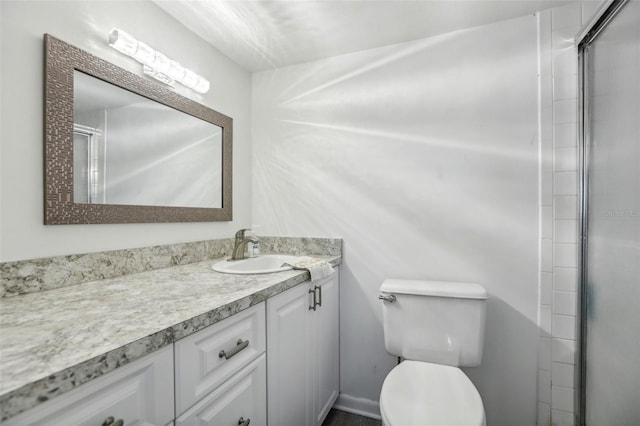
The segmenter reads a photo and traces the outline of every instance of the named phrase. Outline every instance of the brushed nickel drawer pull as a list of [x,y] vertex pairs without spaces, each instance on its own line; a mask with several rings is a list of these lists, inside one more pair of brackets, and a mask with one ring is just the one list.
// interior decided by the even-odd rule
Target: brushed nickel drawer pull
[[243,417],[240,417],[239,421],[238,419],[238,425],[243,426],[249,426],[250,422],[250,418],[247,418],[246,421]]
[[314,287],[314,291],[317,290],[318,290],[319,295],[318,298],[318,306],[322,307],[322,287],[317,285]]
[[312,305],[309,305],[309,310],[314,310],[315,312],[317,303],[316,293],[315,289],[309,289],[308,292],[309,294],[313,294],[313,301]]
[[229,359],[244,349],[249,346],[249,340],[245,340],[239,339],[236,346],[232,350],[227,353],[224,349],[219,352],[219,358],[223,358],[223,357],[228,360]]

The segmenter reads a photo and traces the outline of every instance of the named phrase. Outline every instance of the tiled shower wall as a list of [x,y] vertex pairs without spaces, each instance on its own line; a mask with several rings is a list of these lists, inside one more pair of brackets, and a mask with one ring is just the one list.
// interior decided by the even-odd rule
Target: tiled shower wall
[[538,362],[538,425],[575,425],[575,407],[574,409],[577,336],[578,224],[578,144],[577,138],[578,98],[578,67],[576,38],[583,27],[588,24],[604,2],[598,1],[586,1],[544,11],[539,13],[541,174],[541,207],[540,336]]

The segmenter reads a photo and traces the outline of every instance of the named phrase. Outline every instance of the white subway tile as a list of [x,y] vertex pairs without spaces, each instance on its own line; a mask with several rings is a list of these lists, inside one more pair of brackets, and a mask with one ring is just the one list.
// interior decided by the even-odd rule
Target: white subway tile
[[562,363],[554,362],[552,364],[551,379],[552,385],[573,388],[575,387],[574,380],[574,365]]
[[568,123],[561,123],[553,125],[553,137],[554,141],[553,143],[555,148],[564,147],[577,147],[577,124],[573,122]]
[[576,320],[575,316],[558,315],[554,314],[552,317],[552,337],[556,338],[560,338],[572,340],[575,340],[576,336]]
[[565,219],[577,219],[577,196],[573,195],[567,196],[558,196],[554,197],[553,201],[554,207],[554,220]]
[[[578,67],[578,59],[577,52],[574,46],[573,47],[574,39],[563,40],[559,43],[570,45],[567,47],[554,47],[553,59],[553,63],[552,65],[554,78],[559,76],[570,75],[577,75]],[[558,45],[554,40],[554,45]]]
[[541,272],[540,283],[540,305],[552,305],[553,301],[553,274],[549,272]]
[[539,31],[541,36],[550,37],[552,28],[552,18],[551,9],[540,10],[539,15],[539,24],[540,28]]
[[549,135],[540,139],[540,173],[553,173],[553,137],[551,134],[551,125],[542,127],[543,134],[546,128],[548,131]]
[[554,163],[554,171],[573,171],[577,170],[577,149],[574,147],[562,148],[555,148],[553,153]]
[[552,239],[544,238],[541,241],[541,271],[548,272],[553,272],[553,246]]
[[557,267],[553,269],[553,281],[554,279],[553,288],[554,291],[567,291],[576,292],[578,287],[577,282],[577,268],[573,267]]
[[552,409],[552,419],[550,424],[554,426],[574,426],[576,421],[573,412],[569,412],[561,410]]
[[561,243],[553,243],[553,267],[577,267],[577,244]]
[[545,370],[538,370],[538,401],[541,402],[551,404],[551,371]]
[[[549,64],[549,72],[540,71],[542,72],[540,79],[540,94],[541,108],[551,110],[553,105],[552,105],[554,98],[553,89],[552,64],[551,57],[549,54],[548,66]],[[541,121],[545,124],[545,119]]]
[[567,27],[564,28],[552,29],[552,48],[555,53],[572,49],[576,51],[576,42],[575,38],[579,29]]
[[563,292],[553,291],[553,303],[552,312],[555,314],[576,316],[576,308],[577,298],[575,292]]
[[550,371],[552,366],[552,345],[551,338],[547,337],[539,337],[538,354],[538,368],[541,370],[545,370]]
[[540,180],[541,189],[540,187],[541,195],[541,205],[552,205],[553,201],[553,173],[542,173]]
[[[545,139],[541,139],[540,148],[540,174],[547,174],[551,175],[553,172],[553,141],[552,137],[550,137]],[[550,129],[552,126],[545,126]],[[543,130],[545,127],[543,125]]]
[[573,412],[573,406],[574,392],[573,388],[566,387],[556,386],[552,384],[552,404],[551,402],[552,409],[556,409],[565,411],[569,412]]
[[538,405],[537,426],[549,426],[551,423],[551,408],[550,403],[546,403],[540,402]]
[[[551,306],[540,306],[540,335],[543,337],[550,338],[552,334],[551,335],[552,327],[552,317]],[[550,364],[549,367],[550,369]]]
[[553,238],[555,243],[577,243],[577,220],[566,220],[554,220],[554,233]]
[[541,238],[546,238],[550,239],[553,238],[553,211],[552,206],[541,206]]
[[567,123],[577,123],[577,104],[575,99],[571,99],[567,100],[553,101],[553,120],[554,124]]
[[555,29],[570,27],[571,28],[579,29],[581,25],[581,21],[582,11],[580,3],[572,3],[565,6],[553,8],[552,11],[552,28]]
[[563,172],[554,172],[553,193],[555,195],[577,195],[577,173],[574,171],[565,171]]
[[558,100],[575,99],[577,98],[577,74],[558,74],[553,77],[553,100],[556,101]]
[[[553,103],[551,90],[548,94],[549,102],[545,105],[544,103],[541,107],[540,114],[541,123],[544,127],[553,125]],[[550,133],[545,133],[547,134],[543,134],[543,137],[548,137]]]
[[552,361],[557,362],[569,364],[576,364],[576,341],[572,340],[553,338],[552,341]]

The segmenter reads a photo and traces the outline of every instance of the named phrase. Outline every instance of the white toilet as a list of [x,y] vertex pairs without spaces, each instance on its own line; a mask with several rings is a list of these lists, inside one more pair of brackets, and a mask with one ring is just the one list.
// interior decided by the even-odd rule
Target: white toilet
[[380,289],[382,293],[385,345],[387,352],[405,359],[385,377],[380,396],[380,408],[383,426],[485,426],[485,413],[481,397],[472,382],[458,367],[471,367],[481,365],[483,350],[487,291],[479,284],[451,282],[386,279]]

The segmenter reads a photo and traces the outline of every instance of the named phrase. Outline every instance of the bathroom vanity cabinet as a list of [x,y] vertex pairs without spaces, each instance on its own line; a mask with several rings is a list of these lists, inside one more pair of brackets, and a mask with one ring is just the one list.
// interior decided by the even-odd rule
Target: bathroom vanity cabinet
[[268,382],[268,413],[270,425],[285,426],[320,426],[339,395],[339,283],[338,272],[323,280],[295,287],[267,300]]
[[120,425],[161,426],[173,424],[174,406],[173,346],[168,346],[70,391],[55,399],[34,408],[3,423],[3,426],[47,425],[51,426],[92,425],[116,426]]
[[[266,425],[266,358],[265,301],[250,308],[175,342],[175,343],[73,390],[47,403],[9,420],[5,426],[46,425],[144,426],[237,425]],[[175,424],[174,419],[174,382],[175,386]]]
[[[48,425],[127,426],[251,425],[296,426],[320,426],[338,396],[339,382],[339,273],[312,283],[299,271],[289,271],[279,276],[252,276],[249,280],[238,276],[210,273],[210,262],[183,266],[175,269],[100,282],[82,289],[85,300],[99,300],[113,310],[131,299],[134,307],[120,312],[121,317],[135,316],[135,321],[143,327],[164,321],[161,336],[171,342],[153,350],[156,340],[133,327],[131,331],[141,337],[130,340],[131,350],[105,352],[101,361],[89,352],[88,336],[70,333],[82,344],[59,347],[72,347],[98,362],[77,365],[48,377],[55,385],[30,384],[30,395],[38,394],[39,403],[2,421],[3,426]],[[79,317],[77,323],[69,320],[63,324],[79,324],[78,329],[94,331],[100,337],[98,342],[115,342],[129,323],[96,332],[94,322],[85,328]],[[181,295],[185,297],[181,310],[194,306],[190,314],[179,314],[183,320],[176,322],[175,316],[163,317],[163,311],[172,315]],[[19,405],[26,406],[29,401],[17,396],[2,403],[3,414]],[[127,356],[134,356],[141,351],[148,354],[117,368],[112,368]],[[143,293],[132,281],[153,282],[148,293]],[[100,297],[112,284],[115,290],[113,303]],[[59,297],[55,290],[43,293],[43,297]],[[122,296],[122,288],[135,287],[131,294]],[[173,280],[174,276],[189,276],[191,281]],[[217,307],[203,309],[198,306],[213,304]],[[24,306],[15,306],[16,313],[24,311]],[[77,384],[93,376],[99,376],[83,384]],[[155,305],[148,301],[158,294]],[[70,389],[58,396],[59,389]],[[113,328],[119,335],[109,334]]]

